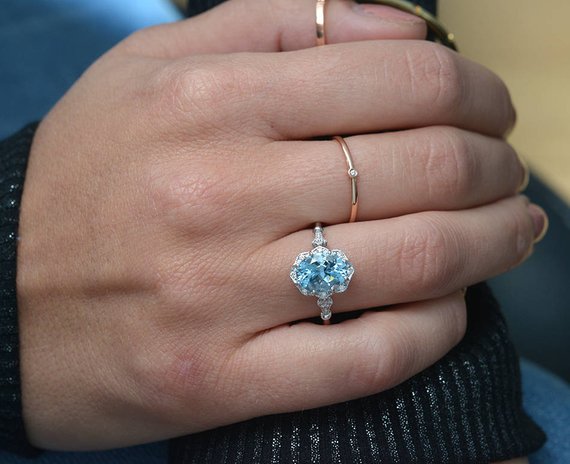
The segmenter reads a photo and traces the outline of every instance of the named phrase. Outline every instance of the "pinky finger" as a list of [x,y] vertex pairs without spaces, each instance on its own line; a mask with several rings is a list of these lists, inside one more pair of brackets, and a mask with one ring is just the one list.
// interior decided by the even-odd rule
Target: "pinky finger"
[[358,318],[331,325],[325,326],[304,322],[290,326],[286,325],[269,330],[252,339],[243,349],[250,351],[244,356],[257,361],[249,364],[247,395],[255,394],[256,402],[263,414],[287,412],[323,406],[366,396],[388,389],[404,381],[433,364],[454,347],[464,336],[466,325],[466,306],[463,292],[459,291],[442,298],[393,306],[380,311],[368,311]]

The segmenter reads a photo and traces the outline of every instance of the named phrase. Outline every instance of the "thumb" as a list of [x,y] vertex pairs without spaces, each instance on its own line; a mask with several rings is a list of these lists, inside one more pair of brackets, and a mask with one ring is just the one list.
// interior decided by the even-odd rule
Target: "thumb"
[[[163,58],[176,58],[199,53],[224,53],[245,51],[256,52],[270,52],[294,50],[311,47],[316,44],[315,0],[229,0],[213,9],[193,18],[146,29],[137,34],[137,41],[141,42],[139,51]],[[418,17],[387,6],[374,4],[359,4],[350,0],[328,0],[325,9],[325,33],[328,44],[355,41],[385,39],[425,39],[427,30],[425,22]]]

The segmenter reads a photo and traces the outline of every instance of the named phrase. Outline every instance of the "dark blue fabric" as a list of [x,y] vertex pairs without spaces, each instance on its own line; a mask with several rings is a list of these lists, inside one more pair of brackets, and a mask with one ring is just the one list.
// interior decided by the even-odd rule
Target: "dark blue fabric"
[[[189,0],[188,4],[187,11],[188,16],[194,16],[208,10],[221,3],[226,0]],[[421,0],[415,3],[420,5],[424,8],[429,11],[433,14],[436,14],[436,0]],[[366,3],[364,0],[362,3]]]
[[549,217],[550,223],[549,231],[542,242],[536,246],[533,256],[521,266],[488,282],[501,304],[509,325],[514,342],[522,356],[526,357],[551,370],[570,383],[570,362],[568,358],[570,351],[570,299],[568,295],[568,289],[570,281],[570,207],[538,178],[533,175],[525,194],[533,201],[543,207]]
[[135,30],[158,23],[178,20],[180,16],[177,10],[166,0],[98,0],[94,1],[72,0],[0,0],[0,83],[2,87],[0,97],[0,139],[8,136],[30,122],[41,119],[61,96],[63,90],[67,89],[95,59]]

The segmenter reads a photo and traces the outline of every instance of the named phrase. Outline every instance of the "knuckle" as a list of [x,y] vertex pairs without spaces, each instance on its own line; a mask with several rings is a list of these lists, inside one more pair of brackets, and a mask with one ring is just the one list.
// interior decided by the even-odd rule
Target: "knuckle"
[[432,53],[433,59],[436,63],[436,74],[437,80],[433,83],[432,90],[434,96],[433,99],[435,106],[444,111],[453,112],[456,108],[460,106],[464,98],[464,83],[462,74],[458,64],[456,56],[450,51],[442,46],[436,44],[432,49]]
[[394,381],[397,377],[402,365],[402,359],[400,351],[396,348],[392,342],[391,337],[384,333],[379,333],[378,337],[358,340],[353,340],[354,344],[349,351],[356,354],[350,364],[347,379],[356,390],[365,394],[372,394],[386,389],[393,385]]
[[225,99],[225,96],[233,85],[233,81],[227,73],[220,73],[218,67],[206,66],[202,66],[196,67],[184,67],[178,72],[172,87],[172,93],[173,99],[181,111],[187,113],[195,110],[206,111],[216,108],[220,108]]
[[206,130],[223,127],[229,112],[225,110],[238,92],[239,83],[235,70],[213,57],[191,57],[180,61],[173,62],[160,68],[154,75],[150,85],[152,94],[156,96],[156,103],[159,113],[172,116],[176,119],[191,120],[195,130],[201,133]]
[[365,394],[373,394],[390,388],[409,377],[409,373],[413,371],[417,356],[415,341],[410,339],[410,334],[398,324],[391,324],[390,331],[380,330],[376,337],[360,344],[360,349],[358,353],[360,362],[355,366],[355,370],[351,374],[351,381],[359,382]]
[[383,347],[383,361],[381,367],[381,373],[382,377],[377,378],[385,383],[383,383],[384,388],[389,388],[408,377],[407,373],[411,371],[415,363],[416,355],[416,346],[410,338],[409,334],[403,330],[399,330],[394,333],[388,338],[387,342]]
[[444,47],[438,44],[426,42],[417,44],[406,52],[406,72],[413,97],[417,99],[439,113],[456,112],[464,97],[464,86],[463,77],[455,55]]
[[187,115],[210,113],[211,109],[221,103],[216,85],[216,81],[219,77],[213,68],[205,63],[197,63],[193,65],[178,62],[164,68],[159,72],[155,82],[156,94],[161,96],[162,100],[169,111],[175,111]]
[[[252,96],[261,94],[265,90],[266,82],[259,78],[259,70],[255,70],[246,57],[236,58],[228,58],[224,61],[215,56],[185,58],[163,67],[157,72],[152,84],[153,94],[157,96],[156,103],[159,113],[168,115],[175,120],[192,121],[192,132],[202,136],[206,133],[228,133],[234,126],[238,118],[241,128],[256,117],[255,111],[251,111]],[[189,125],[184,124],[184,129],[187,133]]]
[[181,169],[180,164],[173,168],[167,168],[160,166],[151,175],[149,193],[151,197],[150,202],[155,213],[169,219],[173,219],[177,222],[181,220],[186,225],[197,223],[198,219],[202,222],[208,222],[219,216],[219,210],[227,205],[232,195],[231,190],[231,180],[222,178],[221,173],[214,169],[209,168],[203,165],[198,169]]
[[402,240],[400,249],[397,258],[396,275],[400,282],[404,282],[421,293],[430,295],[439,292],[448,287],[455,279],[458,267],[458,255],[454,241],[447,237],[447,227],[440,221],[429,219],[427,214],[421,214],[416,216]]
[[167,413],[187,417],[189,398],[204,398],[207,390],[208,396],[213,397],[219,384],[219,379],[223,377],[218,375],[219,367],[216,361],[216,356],[204,349],[200,349],[197,343],[190,348],[184,349],[168,346],[157,346],[152,365],[140,370],[139,384],[144,386],[145,398],[148,407],[155,410],[163,416]]
[[[178,238],[175,247],[161,247],[155,259],[154,268],[149,267],[148,272],[155,276],[154,287],[158,292],[162,302],[167,306],[184,312],[189,309],[188,294],[192,295],[192,305],[211,305],[226,298],[237,298],[231,293],[239,284],[235,281],[243,278],[243,274],[232,274],[239,266],[239,262],[229,261],[229,253],[212,253],[212,231],[218,231],[215,242],[219,243],[221,239],[235,233],[241,227],[251,230],[246,218],[237,226],[231,218],[243,217],[242,209],[248,200],[241,196],[239,176],[228,178],[214,164],[185,169],[185,164],[166,161],[149,169],[151,176],[144,193],[148,198],[143,215],[171,237],[192,237],[181,249]],[[215,312],[211,312],[202,318],[214,317]]]
[[428,151],[426,159],[425,180],[427,184],[429,197],[438,199],[445,198],[469,198],[473,191],[478,177],[477,169],[478,169],[477,159],[472,146],[464,132],[452,128],[442,127],[433,136],[427,146]]

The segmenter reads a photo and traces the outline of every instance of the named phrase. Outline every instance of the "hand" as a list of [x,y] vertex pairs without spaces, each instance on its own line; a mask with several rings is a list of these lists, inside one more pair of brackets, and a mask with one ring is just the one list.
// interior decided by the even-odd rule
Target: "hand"
[[[331,3],[327,18],[329,47],[303,49],[314,45],[313,0],[263,2],[235,0],[194,19],[137,32],[94,64],[42,122],[34,140],[22,205],[18,270],[24,415],[30,441],[43,448],[76,450],[118,447],[186,434],[261,415],[315,407],[371,394],[398,384],[438,360],[461,339],[465,326],[465,304],[459,289],[512,268],[532,252],[535,219],[545,221],[540,211],[515,194],[524,174],[515,151],[501,138],[515,120],[506,86],[489,71],[437,45],[423,41],[425,24],[385,8],[365,7],[392,16],[391,22],[355,12],[349,2]],[[311,223],[322,220],[330,245],[345,250],[357,270],[349,291],[335,297],[335,313],[391,304],[383,312],[369,311],[359,318],[327,327],[300,321],[319,315],[314,298],[302,297],[287,276],[295,256],[311,247]],[[307,140],[321,135],[359,133],[347,139],[360,174],[361,205],[358,224],[347,224],[350,190],[343,157],[336,142]],[[418,39],[369,41],[363,39]]]

